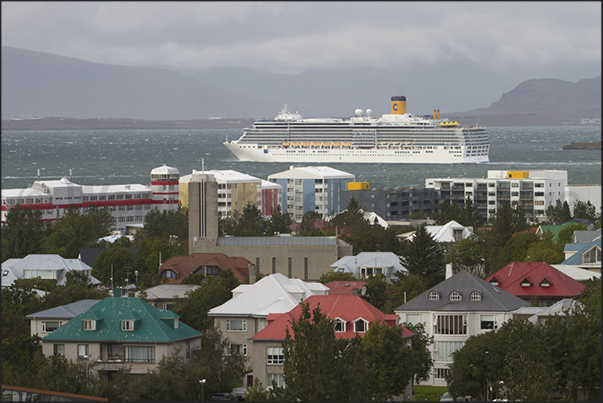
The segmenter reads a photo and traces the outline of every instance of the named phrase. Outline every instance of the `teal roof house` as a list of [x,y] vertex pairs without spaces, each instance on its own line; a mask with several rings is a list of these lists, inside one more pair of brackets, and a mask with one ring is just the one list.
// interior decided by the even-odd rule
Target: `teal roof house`
[[132,374],[143,374],[156,366],[163,356],[172,354],[179,348],[181,354],[186,360],[190,359],[192,350],[201,347],[201,333],[179,321],[179,316],[171,311],[158,309],[138,298],[130,298],[108,297],[83,312],[42,339],[43,353],[48,356],[56,354],[62,355],[71,360],[89,360],[93,368],[109,379],[112,373],[128,365]]

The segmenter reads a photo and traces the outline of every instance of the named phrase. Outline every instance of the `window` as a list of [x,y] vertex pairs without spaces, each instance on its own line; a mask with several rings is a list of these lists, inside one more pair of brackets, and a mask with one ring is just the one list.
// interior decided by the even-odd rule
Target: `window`
[[96,330],[96,320],[83,320],[83,330]]
[[354,322],[354,332],[363,333],[367,331],[368,329],[368,322],[362,319],[360,319]]
[[439,292],[437,291],[431,291],[429,294],[428,299],[431,300],[439,300]]
[[276,272],[276,259],[274,256],[272,259],[272,273],[275,274]]
[[550,282],[546,277],[545,280],[544,278],[540,284],[541,287],[550,287],[551,283]]
[[406,322],[414,325],[420,323],[421,321],[421,315],[419,314],[406,314]]
[[462,296],[458,291],[454,291],[450,293],[449,297],[450,301],[460,301],[462,300]]
[[227,319],[226,322],[226,330],[229,331],[247,331],[247,321],[244,319]]
[[3,274],[1,275],[6,276],[9,274],[9,270],[3,270]]
[[464,346],[465,342],[463,341],[435,341],[434,357],[434,361],[447,362],[453,362],[452,353],[458,350]]
[[187,341],[186,344],[185,356],[186,358],[190,358],[191,356],[191,348],[190,341]]
[[121,320],[121,330],[124,331],[134,331],[134,321],[132,320]]
[[283,348],[281,347],[267,347],[267,364],[274,365],[282,365],[284,362]]
[[244,356],[248,355],[247,354],[247,345],[245,344],[229,344],[227,347],[226,355],[231,355],[234,353],[238,353]]
[[467,320],[466,315],[456,315],[436,315],[435,328],[435,334],[440,334],[444,335],[449,334],[467,334]]
[[343,320],[339,318],[336,318],[333,323],[334,323],[334,326],[335,332],[345,332],[346,330],[346,322]]
[[42,324],[42,331],[45,332],[52,332],[57,329],[62,325],[62,322],[56,321],[43,321]]
[[63,344],[54,344],[53,347],[53,354],[55,355],[64,356],[65,354],[65,345]]
[[491,285],[498,286],[499,284],[499,282],[497,278],[492,278],[490,282]]
[[292,278],[292,257],[289,257],[288,260],[288,277],[291,278]]
[[473,301],[480,301],[481,299],[481,293],[478,291],[472,291],[470,295],[470,300]]
[[86,344],[78,344],[77,347],[77,358],[80,359],[84,359],[86,355],[87,357],[88,355],[88,345]]
[[526,278],[521,282],[521,286],[524,287],[530,287],[531,285],[531,283],[528,278]]
[[434,375],[436,379],[445,379],[450,373],[450,369],[448,368],[434,368]]
[[304,279],[308,280],[308,258],[306,257],[304,257]]
[[481,326],[480,324],[480,329],[495,329],[495,316],[493,315],[480,315],[480,320]]
[[155,363],[155,346],[126,346],[125,351],[125,362],[148,363]]
[[122,360],[124,359],[123,350],[123,346],[119,344],[109,344],[108,347],[108,360]]
[[274,381],[278,387],[285,387],[284,376],[284,374],[267,374],[267,381],[268,385],[272,385],[273,380]]
[[258,331],[260,331],[264,329],[267,325],[267,320],[263,319],[260,319],[258,325]]

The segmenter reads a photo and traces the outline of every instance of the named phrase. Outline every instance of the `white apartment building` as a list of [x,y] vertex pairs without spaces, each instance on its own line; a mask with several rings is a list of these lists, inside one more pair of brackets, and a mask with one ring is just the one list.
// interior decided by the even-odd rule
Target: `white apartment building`
[[146,186],[139,184],[107,185],[80,185],[72,182],[68,179],[35,181],[30,188],[16,189],[2,189],[1,222],[6,223],[6,214],[18,204],[23,207],[35,210],[42,210],[42,219],[52,221],[62,217],[70,206],[74,206],[85,214],[91,206],[100,207],[108,206],[114,220],[115,230],[124,233],[126,225],[137,224],[144,224],[144,218],[151,209],[174,210],[178,209],[178,185],[179,173],[177,169],[165,165],[151,170],[151,186]]
[[463,205],[465,200],[470,197],[480,213],[488,220],[492,218],[505,202],[522,207],[526,216],[534,220],[543,221],[546,217],[546,210],[550,205],[555,205],[557,200],[566,201],[567,171],[559,170],[541,170],[521,171],[489,170],[487,178],[427,178],[424,185],[428,188],[436,188],[440,193],[440,203],[447,201]]
[[340,204],[340,191],[348,189],[348,184],[355,181],[355,175],[332,168],[324,166],[298,167],[290,166],[290,170],[268,176],[268,181],[282,185],[283,195],[281,207],[283,213],[289,214],[295,222],[301,222],[303,215],[309,211],[314,211],[325,218],[348,207]]

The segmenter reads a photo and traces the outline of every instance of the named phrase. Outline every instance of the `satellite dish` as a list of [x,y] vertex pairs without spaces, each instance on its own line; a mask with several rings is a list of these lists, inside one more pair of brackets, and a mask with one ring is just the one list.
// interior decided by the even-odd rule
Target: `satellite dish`
[[361,290],[361,294],[362,296],[366,295],[367,290],[366,285],[364,285]]
[[356,109],[355,112],[356,116],[361,116],[363,112],[363,110],[361,109]]

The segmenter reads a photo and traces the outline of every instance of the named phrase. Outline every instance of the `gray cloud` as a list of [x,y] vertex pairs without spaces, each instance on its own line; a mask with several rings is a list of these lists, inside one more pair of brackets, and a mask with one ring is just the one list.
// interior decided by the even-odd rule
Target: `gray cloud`
[[[601,2],[196,2],[2,2],[2,45],[48,52],[102,63],[161,66],[171,68],[249,67],[278,73],[295,73],[315,69],[334,69],[346,67],[387,67],[444,64],[459,58],[465,58],[482,67],[509,75],[525,71],[542,71],[542,78],[554,73],[556,64],[601,65]],[[555,77],[570,80],[584,77]]]

